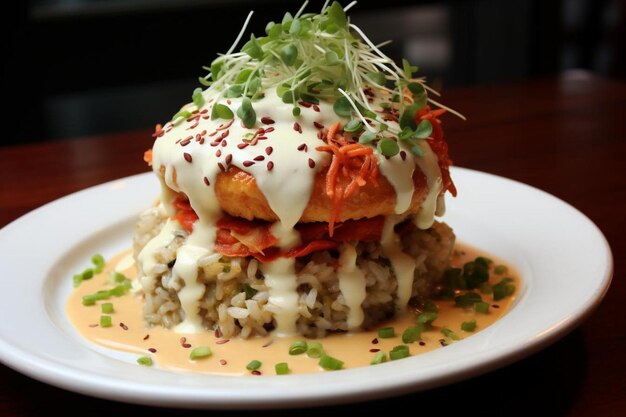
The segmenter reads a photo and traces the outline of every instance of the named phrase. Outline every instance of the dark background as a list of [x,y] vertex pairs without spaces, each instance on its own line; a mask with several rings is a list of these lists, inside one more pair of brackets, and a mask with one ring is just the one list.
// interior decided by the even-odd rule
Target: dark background
[[[295,13],[302,3],[298,1],[222,0],[36,0],[38,1],[3,3],[2,46],[2,99],[5,104],[2,145],[34,142],[148,128],[169,119],[190,96],[204,65],[208,65],[218,52],[225,52],[234,40],[249,10],[255,11],[248,33],[262,34],[266,23],[271,20],[281,20],[285,10]],[[612,78],[626,78],[624,55],[626,2],[621,0],[473,0],[439,1],[361,0],[349,13],[352,22],[360,26],[374,42],[394,41],[382,50],[398,61],[403,57],[420,66],[420,73],[427,76],[430,84],[444,91],[449,87],[510,81],[553,75],[568,71],[586,71]],[[306,10],[319,11],[323,1],[312,0]]]

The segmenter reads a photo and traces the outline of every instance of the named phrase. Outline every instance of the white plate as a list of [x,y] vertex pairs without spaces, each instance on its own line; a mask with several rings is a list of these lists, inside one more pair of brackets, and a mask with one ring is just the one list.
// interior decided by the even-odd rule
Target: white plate
[[612,274],[612,256],[605,238],[593,223],[576,209],[549,194],[523,184],[496,176],[455,167],[452,173],[460,193],[458,199],[449,198],[445,221],[453,227],[460,240],[482,249],[515,265],[521,273],[523,286],[511,311],[495,324],[471,337],[429,353],[372,367],[309,375],[246,377],[211,376],[172,372],[138,366],[134,362],[136,356],[112,351],[89,344],[76,333],[64,314],[64,302],[71,290],[71,276],[86,266],[91,255],[98,252],[108,257],[130,246],[134,223],[138,215],[158,194],[158,183],[151,173],[126,178],[81,191],[48,204],[18,219],[0,231],[0,241],[2,289],[0,296],[0,359],[7,365],[38,380],[76,392],[114,400],[152,405],[197,408],[260,408],[316,405],[365,400],[435,387],[482,373],[524,357],[562,336],[582,321],[600,301],[607,290]]

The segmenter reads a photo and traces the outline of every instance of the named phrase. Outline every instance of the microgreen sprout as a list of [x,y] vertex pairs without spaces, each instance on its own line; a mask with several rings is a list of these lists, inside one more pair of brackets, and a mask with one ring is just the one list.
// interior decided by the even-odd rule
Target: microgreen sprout
[[[246,127],[253,128],[255,120],[254,102],[264,96],[269,89],[274,89],[282,102],[294,104],[292,115],[297,118],[301,112],[298,102],[318,103],[322,100],[332,103],[337,116],[351,120],[345,127],[347,132],[364,136],[360,143],[371,143],[386,157],[396,156],[401,148],[395,140],[402,131],[403,140],[409,141],[407,148],[419,156],[425,151],[417,144],[411,142],[429,137],[432,127],[428,121],[417,123],[416,114],[429,103],[457,114],[444,106],[429,99],[428,93],[433,91],[424,84],[424,79],[415,77],[417,68],[404,59],[401,68],[366,37],[360,28],[351,23],[345,12],[357,2],[353,2],[344,8],[336,1],[325,3],[320,13],[303,13],[309,2],[305,1],[296,14],[286,13],[281,20],[267,23],[264,36],[251,35],[236,52],[252,16],[250,12],[232,47],[224,54],[219,55],[206,69],[208,73],[199,81],[207,90],[196,89],[192,97],[194,103],[176,114],[172,120],[173,125],[179,123],[205,104],[204,96],[214,97],[211,119],[233,119],[233,111],[222,102],[228,98],[242,98],[241,106],[235,111]],[[398,114],[400,127],[386,124],[381,108]],[[366,92],[369,87],[384,95],[383,100],[371,100]],[[387,130],[392,138],[376,135]]]

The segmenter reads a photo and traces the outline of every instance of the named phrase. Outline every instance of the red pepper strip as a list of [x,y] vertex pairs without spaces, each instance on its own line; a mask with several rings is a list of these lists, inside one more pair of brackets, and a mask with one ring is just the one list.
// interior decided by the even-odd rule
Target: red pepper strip
[[188,200],[186,200],[178,196],[172,203],[177,210],[176,214],[174,215],[174,219],[178,221],[181,225],[187,232],[191,233],[193,229],[193,225],[198,219],[197,215],[191,206]]

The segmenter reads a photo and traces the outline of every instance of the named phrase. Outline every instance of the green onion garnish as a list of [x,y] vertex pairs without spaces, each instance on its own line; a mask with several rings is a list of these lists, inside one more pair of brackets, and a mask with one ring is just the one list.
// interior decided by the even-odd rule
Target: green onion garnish
[[408,346],[406,345],[397,345],[399,346],[395,346],[389,353],[389,356],[390,360],[396,360],[408,357],[410,356],[410,351]]
[[402,335],[402,341],[407,344],[409,343],[413,343],[420,338],[421,333],[422,331],[422,327],[414,326],[406,328]]
[[501,275],[507,272],[508,270],[507,266],[503,265],[498,265],[494,268],[494,272],[499,275]]
[[288,351],[289,355],[299,355],[305,353],[307,350],[307,342],[303,341],[296,341],[292,343],[291,343]]
[[472,292],[468,292],[454,298],[456,306],[461,307],[467,308],[468,307],[472,307],[475,303],[482,302],[482,298],[479,293]]
[[101,315],[100,318],[100,327],[111,327],[112,325],[112,321],[111,316],[107,315]]
[[460,338],[455,332],[450,329],[446,327],[445,327],[441,329],[441,333],[445,336],[453,340],[460,340]]
[[257,360],[253,360],[247,364],[246,369],[247,369],[251,371],[258,370],[262,365],[263,364],[259,361]]
[[153,361],[151,357],[147,356],[144,356],[137,359],[137,363],[143,366],[151,366],[153,365]]
[[318,362],[319,366],[326,370],[338,370],[342,368],[344,363],[344,362],[336,358],[327,355],[323,355]]
[[324,354],[324,350],[321,343],[319,342],[311,341],[313,342],[308,342],[307,346],[307,350],[306,353],[308,357],[313,358],[319,358]]
[[111,314],[114,312],[114,308],[112,303],[103,303],[101,306],[101,312],[105,314]]
[[372,365],[374,365],[382,363],[387,361],[388,360],[387,355],[384,351],[378,351],[380,352],[376,352],[373,358],[370,363]]
[[511,284],[512,281],[513,283],[513,279],[508,277],[503,279],[499,282],[493,285],[492,289],[493,293],[493,297],[494,301],[497,301],[511,295],[515,292],[515,285]]
[[476,327],[476,320],[472,320],[470,321],[462,322],[461,327],[462,330],[467,332],[471,332],[475,331]]
[[211,349],[207,346],[201,346],[194,348],[190,353],[190,359],[193,360],[201,359],[209,357],[213,354],[212,353]]
[[488,303],[484,302],[480,301],[482,302],[476,302],[474,305],[474,309],[476,312],[485,314],[489,312],[490,305]]
[[478,257],[475,261],[471,261],[464,264],[463,269],[463,276],[466,282],[467,289],[474,289],[479,287],[483,283],[487,282],[489,277],[488,268],[488,262],[484,258]]
[[416,321],[421,324],[429,326],[438,318],[438,314],[435,312],[427,312],[429,311],[421,313],[417,316]]
[[105,262],[104,258],[101,254],[96,254],[92,256],[91,261],[94,265],[95,266],[94,271],[97,274],[102,272],[104,268]]
[[378,337],[383,338],[391,338],[395,337],[395,331],[393,327],[385,327],[378,330]]
[[290,371],[287,363],[285,362],[280,362],[282,363],[277,363],[275,366],[275,371],[276,375],[285,375],[289,373]]

